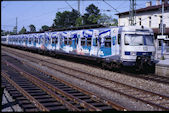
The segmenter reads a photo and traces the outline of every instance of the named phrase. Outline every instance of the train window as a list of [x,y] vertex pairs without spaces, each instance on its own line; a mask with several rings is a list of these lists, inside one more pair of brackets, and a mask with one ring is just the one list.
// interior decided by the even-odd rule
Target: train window
[[84,46],[85,46],[86,39],[84,38],[86,37],[82,37],[81,40],[81,45]]
[[27,43],[28,42],[28,38],[26,38]]
[[160,47],[161,45],[161,40],[158,41],[159,45]]
[[55,44],[59,43],[58,42],[58,38],[55,39]]
[[111,47],[111,41],[107,41],[109,42],[105,42],[105,47]]
[[169,47],[169,42],[167,40],[166,43],[166,47]]
[[72,45],[72,40],[73,39],[69,38],[68,45]]
[[85,37],[83,37],[80,39],[84,41],[85,39]]
[[104,40],[108,40],[111,41],[111,37],[109,36],[104,38],[106,39]]
[[78,43],[78,38],[75,38],[75,45],[79,44]]
[[40,37],[41,43],[44,43],[44,38],[42,37],[41,39]]
[[118,34],[118,43],[120,46],[121,42],[120,44],[121,40],[121,36],[122,35]]
[[6,38],[2,38],[1,37],[2,41],[6,41]]
[[64,40],[63,38],[60,38],[60,44],[62,44]]
[[45,41],[45,43],[48,43],[48,40],[46,36]]
[[31,42],[31,38],[29,38],[29,45]]
[[81,41],[81,45],[84,46],[85,46],[85,41]]
[[91,46],[91,38],[87,38],[87,46]]
[[72,45],[72,41],[70,39],[68,42],[68,45]]
[[52,44],[55,44],[55,40],[57,39],[53,38],[52,39]]
[[35,38],[35,43],[38,43],[38,38]]
[[64,38],[64,44],[67,45],[67,38]]

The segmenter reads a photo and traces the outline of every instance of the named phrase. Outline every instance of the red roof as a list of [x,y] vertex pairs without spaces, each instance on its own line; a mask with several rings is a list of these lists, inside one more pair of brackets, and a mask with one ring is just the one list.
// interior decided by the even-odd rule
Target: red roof
[[[136,12],[137,13],[148,11],[152,11],[161,9],[162,7],[162,5],[156,5],[154,6],[150,6],[145,8],[137,9]],[[129,11],[125,11],[127,12],[118,13],[114,15],[120,15],[118,16],[123,15],[128,15],[129,13]],[[169,7],[169,4],[165,3],[167,4],[164,4],[164,7],[167,8]]]

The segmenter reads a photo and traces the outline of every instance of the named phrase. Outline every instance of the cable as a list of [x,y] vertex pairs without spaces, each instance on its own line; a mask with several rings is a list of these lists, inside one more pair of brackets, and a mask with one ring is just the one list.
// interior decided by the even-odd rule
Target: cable
[[104,0],[102,1],[104,2],[112,8],[117,12],[120,13],[120,12],[108,3]]
[[66,1],[65,1],[68,5],[70,7],[74,10],[76,10]]

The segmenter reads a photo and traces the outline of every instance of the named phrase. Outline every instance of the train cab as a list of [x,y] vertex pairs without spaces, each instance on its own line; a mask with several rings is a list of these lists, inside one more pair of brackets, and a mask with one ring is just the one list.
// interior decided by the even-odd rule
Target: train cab
[[138,68],[142,68],[146,66],[153,67],[154,67],[154,63],[156,63],[156,60],[154,60],[155,54],[154,36],[152,29],[146,27],[140,26],[130,26],[128,27],[123,27],[122,32],[121,50],[121,60],[123,64],[123,65],[132,66],[137,66]]

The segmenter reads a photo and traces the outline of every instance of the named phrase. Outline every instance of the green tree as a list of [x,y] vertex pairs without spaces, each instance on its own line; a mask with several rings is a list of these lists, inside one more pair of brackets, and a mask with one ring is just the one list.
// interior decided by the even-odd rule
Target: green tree
[[118,20],[109,16],[105,15],[107,14],[102,14],[100,19],[99,17],[98,23],[101,24],[108,24],[112,26],[118,26]]
[[114,22],[110,25],[114,26],[118,26],[118,20],[114,18],[112,21]]
[[16,33],[9,31],[4,31],[4,33],[2,34],[7,35],[14,35]]
[[25,27],[23,26],[21,30],[20,29],[19,34],[23,34],[27,32]]
[[77,24],[74,26],[78,27],[83,25],[83,17],[79,17],[80,18],[77,18],[75,23]]
[[40,30],[41,31],[48,31],[49,30],[49,26],[45,25],[43,25]]
[[61,28],[75,26],[76,24],[76,20],[79,16],[79,15],[78,11],[77,11],[73,9],[70,13],[70,11],[65,11],[61,13],[62,12],[57,12],[56,15],[55,19],[53,20],[54,22],[52,25],[53,28]]
[[30,32],[36,32],[36,28],[32,23],[30,26],[29,24]]
[[76,20],[81,17],[80,16],[80,15],[78,11],[73,9],[70,15],[70,20],[71,26],[76,26],[76,22],[78,22]]
[[16,26],[13,28],[13,32],[10,33],[12,34],[17,34],[17,27]]
[[100,17],[101,17],[100,10],[97,8],[99,7],[97,7],[93,4],[89,5],[86,9],[87,13],[84,14],[84,21],[85,25],[97,24]]

